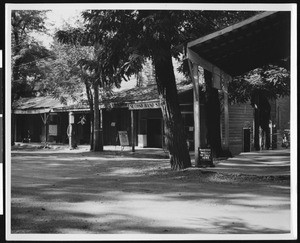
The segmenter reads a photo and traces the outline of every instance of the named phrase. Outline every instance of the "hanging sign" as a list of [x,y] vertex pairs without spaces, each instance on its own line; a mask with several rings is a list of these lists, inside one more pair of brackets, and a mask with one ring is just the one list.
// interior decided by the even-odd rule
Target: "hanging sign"
[[158,101],[156,102],[148,102],[140,103],[130,104],[128,105],[129,109],[130,110],[134,110],[151,109],[156,109],[160,108],[160,102]]
[[118,131],[120,144],[122,146],[129,146],[129,141],[127,131]]

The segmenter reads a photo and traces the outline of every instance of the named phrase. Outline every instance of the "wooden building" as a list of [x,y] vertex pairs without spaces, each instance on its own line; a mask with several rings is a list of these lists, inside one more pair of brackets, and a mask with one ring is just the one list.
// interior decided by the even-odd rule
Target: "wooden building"
[[[199,153],[198,149],[201,145],[200,135],[201,117],[199,110],[199,67],[203,68],[206,72],[210,73],[216,89],[223,93],[224,117],[223,119],[224,123],[223,131],[224,147],[230,149],[230,139],[238,142],[237,138],[233,139],[230,134],[230,120],[228,98],[228,82],[235,76],[241,75],[255,68],[280,60],[285,59],[290,57],[291,37],[291,12],[287,11],[267,11],[223,29],[191,41],[186,44],[184,51],[189,64],[190,71],[194,86],[194,102],[195,148],[195,160],[198,161],[199,157]],[[257,121],[253,126],[254,145],[257,150],[260,146],[260,130]],[[256,120],[260,119],[256,114]]]
[[[131,142],[134,141],[134,146],[147,147],[156,147],[161,148],[164,144],[164,127],[156,85],[150,85],[145,87],[138,87],[123,91],[118,92],[103,101],[99,108],[102,119],[101,125],[103,130],[104,145],[119,145],[118,131],[126,131]],[[35,97],[33,98],[22,98],[13,104],[13,121],[12,135],[16,142],[29,142],[29,137],[31,142],[63,143],[68,143],[68,136],[67,131],[70,121],[69,119],[70,113],[73,117],[75,126],[77,144],[88,144],[90,140],[91,125],[89,109],[88,105],[79,104],[65,105],[50,97]],[[180,104],[185,125],[185,129],[191,143],[193,142],[193,123],[192,90],[191,84],[187,85],[183,84],[178,84],[178,88]]]
[[[148,147],[160,148],[164,146],[164,125],[156,85],[150,85],[145,87],[138,87],[122,91],[118,91],[104,101],[100,106],[102,117],[102,125],[104,145],[120,145],[118,134],[119,131],[126,131],[131,146]],[[49,97],[36,97],[34,98],[24,98],[19,100],[14,104],[13,114],[14,120],[13,133],[16,142],[45,142],[49,143],[66,144],[70,143],[67,131],[70,121],[70,113],[74,118],[74,126],[76,134],[76,144],[89,144],[91,129],[91,122],[88,104],[75,104],[63,105],[59,101]],[[228,106],[229,125],[229,132],[228,147],[233,155],[243,152],[248,152],[254,150],[254,112],[252,106],[249,103],[245,104],[236,104]],[[182,83],[178,85],[179,101],[184,122],[184,127],[188,140],[190,150],[194,149],[194,118],[193,95],[193,88],[192,84],[186,84]],[[289,97],[271,102],[271,124],[278,124],[277,139],[277,147],[280,146],[282,130],[289,128]],[[201,124],[200,131],[201,135],[200,139],[202,144],[206,144],[206,138],[205,115],[204,105],[200,102],[200,110]],[[224,110],[222,110],[221,123],[221,136],[223,145],[225,148],[225,133]]]

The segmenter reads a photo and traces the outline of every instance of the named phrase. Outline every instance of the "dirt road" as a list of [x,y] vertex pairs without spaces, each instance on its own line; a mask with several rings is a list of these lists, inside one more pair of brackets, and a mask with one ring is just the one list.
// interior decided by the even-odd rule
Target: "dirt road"
[[38,149],[30,151],[22,150],[12,152],[11,177],[11,233],[40,233],[121,234],[251,234],[290,233],[290,190],[289,179],[280,177],[260,176],[234,175],[211,172],[206,172],[198,168],[191,168],[177,172],[171,170],[167,159],[160,154],[144,155],[140,153],[133,154],[127,151],[113,151],[100,153],[78,150],[70,151]]

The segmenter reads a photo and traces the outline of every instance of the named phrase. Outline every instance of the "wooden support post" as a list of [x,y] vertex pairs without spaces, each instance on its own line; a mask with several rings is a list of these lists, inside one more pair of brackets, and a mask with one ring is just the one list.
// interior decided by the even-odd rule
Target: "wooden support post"
[[229,118],[228,101],[228,83],[231,79],[232,78],[228,75],[222,75],[223,77],[223,85],[224,103],[224,126],[225,130],[224,145],[224,149],[227,150],[229,149]]
[[194,141],[195,161],[195,165],[196,167],[199,166],[199,148],[201,147],[200,140],[200,106],[199,87],[198,65],[197,64],[193,64],[192,69],[193,90],[193,98],[194,118]]
[[100,151],[103,151],[104,147],[103,132],[103,110],[101,109],[99,109],[99,116],[100,122],[99,126],[100,126],[99,128],[100,130],[99,134],[100,138],[99,136],[100,144]]
[[14,140],[13,141],[13,145],[17,140],[17,115],[15,114],[12,115],[13,125],[13,129],[14,133],[13,136]]
[[131,110],[131,140],[132,148],[132,152],[135,152],[135,129],[134,124],[135,126],[134,121],[134,110]]
[[47,115],[48,114],[44,113],[44,120],[45,134],[45,146],[47,146]]
[[73,146],[74,140],[73,142],[74,137],[72,136],[73,132],[73,128],[74,120],[75,120],[74,118],[74,114],[73,112],[69,112],[69,123],[67,131],[67,133],[69,140],[69,148],[72,149],[73,147]]

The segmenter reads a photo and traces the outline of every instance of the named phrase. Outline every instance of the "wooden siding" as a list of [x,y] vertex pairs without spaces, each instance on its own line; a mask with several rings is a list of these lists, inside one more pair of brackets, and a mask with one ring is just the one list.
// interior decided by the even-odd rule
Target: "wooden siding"
[[[243,128],[246,126],[250,125],[251,127],[251,147],[252,149],[253,137],[253,133],[252,135],[253,127],[253,109],[249,103],[245,104],[237,104],[229,105],[229,149],[233,155],[239,154],[239,153],[243,152]],[[224,115],[223,113],[221,118],[222,120],[221,128],[222,130],[222,142],[224,145],[224,138],[225,134],[224,125]]]
[[130,111],[126,108],[122,108],[118,109],[108,110],[103,110],[103,131],[104,145],[119,145],[118,136],[118,131],[127,131],[129,141],[131,141],[130,118]]

